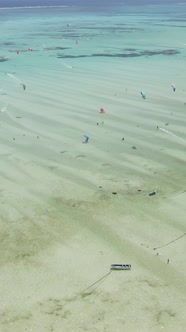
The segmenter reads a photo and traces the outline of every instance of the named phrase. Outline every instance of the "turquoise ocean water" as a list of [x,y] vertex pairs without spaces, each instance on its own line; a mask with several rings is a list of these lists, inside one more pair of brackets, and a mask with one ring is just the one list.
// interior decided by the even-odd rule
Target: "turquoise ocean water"
[[[73,63],[89,61],[92,65],[98,61],[102,61],[105,63],[112,61],[140,61],[150,57],[155,58],[160,61],[167,61],[171,58],[177,61],[185,59],[186,53],[186,39],[185,35],[186,27],[186,6],[182,5],[177,5],[123,6],[116,6],[92,7],[72,7],[8,9],[0,10],[1,29],[0,36],[0,58],[1,56],[0,69],[1,73],[14,67],[16,64],[22,71],[24,66],[34,66],[40,69],[46,65],[51,67],[57,65],[59,65],[60,61]],[[29,47],[33,49],[32,56],[26,56]],[[25,56],[17,57],[16,50],[19,50]]]

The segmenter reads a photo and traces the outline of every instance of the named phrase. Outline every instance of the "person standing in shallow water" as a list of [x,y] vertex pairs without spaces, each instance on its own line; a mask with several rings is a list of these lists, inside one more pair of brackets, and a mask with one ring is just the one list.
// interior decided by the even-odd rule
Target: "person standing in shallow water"
[[23,90],[26,90],[26,85],[22,83],[20,84],[23,88]]
[[146,99],[146,96],[144,92],[142,90],[140,93],[143,99]]
[[176,91],[176,87],[175,84],[171,83],[173,84],[171,85],[174,92]]

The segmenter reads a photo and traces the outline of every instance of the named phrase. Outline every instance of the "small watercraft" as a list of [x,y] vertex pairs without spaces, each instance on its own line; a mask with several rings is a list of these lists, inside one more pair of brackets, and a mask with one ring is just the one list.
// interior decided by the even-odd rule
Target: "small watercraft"
[[112,264],[111,266],[111,270],[130,270],[131,268],[131,264]]

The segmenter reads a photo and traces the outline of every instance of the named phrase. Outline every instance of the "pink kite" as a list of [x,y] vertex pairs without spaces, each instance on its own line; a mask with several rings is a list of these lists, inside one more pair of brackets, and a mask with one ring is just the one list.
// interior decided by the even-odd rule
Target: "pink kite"
[[100,113],[105,113],[105,110],[102,108],[100,108]]

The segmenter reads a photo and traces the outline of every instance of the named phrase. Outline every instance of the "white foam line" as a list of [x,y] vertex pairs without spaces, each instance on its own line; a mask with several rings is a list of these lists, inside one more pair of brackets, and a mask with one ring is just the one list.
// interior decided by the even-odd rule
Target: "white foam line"
[[173,133],[163,128],[159,127],[159,131],[160,130],[168,134],[180,139],[181,140],[185,142],[185,140]]
[[6,74],[18,82],[21,83],[21,81],[12,74],[8,73]]
[[6,104],[0,111],[2,113],[6,111],[8,104]]
[[74,68],[72,66],[65,63],[63,63],[64,66],[71,69]]

